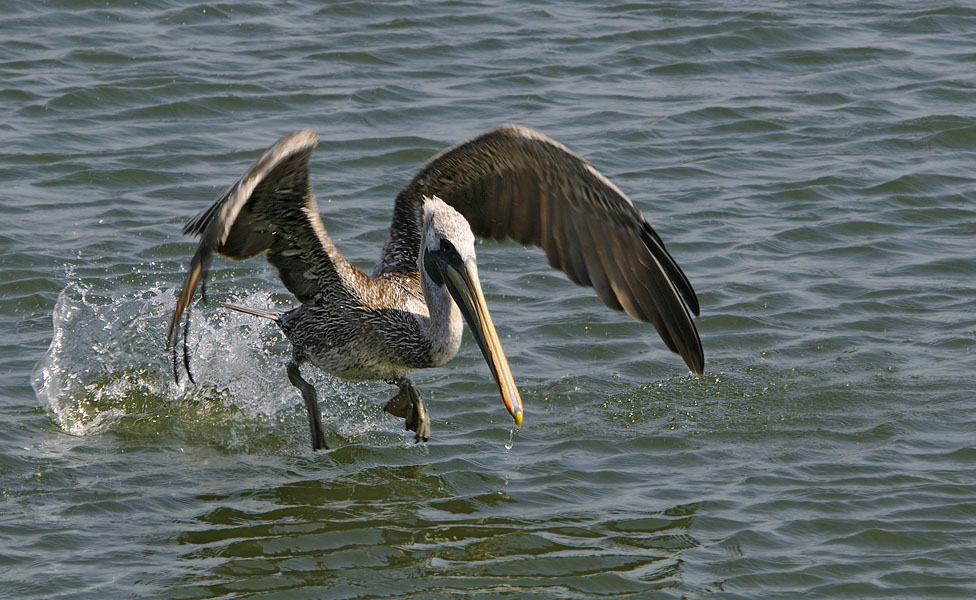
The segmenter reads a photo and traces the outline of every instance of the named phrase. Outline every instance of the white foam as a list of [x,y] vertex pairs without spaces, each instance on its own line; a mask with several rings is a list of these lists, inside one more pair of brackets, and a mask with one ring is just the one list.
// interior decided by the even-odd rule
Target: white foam
[[[174,382],[171,355],[166,348],[167,327],[176,300],[174,290],[159,286],[109,299],[92,293],[90,285],[75,279],[60,294],[53,313],[53,338],[48,350],[33,371],[32,383],[36,396],[62,430],[73,435],[89,435],[126,416],[136,416],[148,410],[164,411],[166,403],[185,402],[225,403],[239,410],[245,417],[279,423],[295,411],[304,411],[298,392],[288,383],[284,367],[291,349],[273,322],[219,308],[218,303],[194,306],[188,343],[196,386],[189,383],[179,358],[180,381]],[[340,435],[360,436],[377,426],[376,403],[367,399],[378,391],[367,384],[347,384],[308,367],[304,372],[318,390],[324,411],[341,411]],[[229,299],[252,307],[277,308],[267,292],[254,292]]]

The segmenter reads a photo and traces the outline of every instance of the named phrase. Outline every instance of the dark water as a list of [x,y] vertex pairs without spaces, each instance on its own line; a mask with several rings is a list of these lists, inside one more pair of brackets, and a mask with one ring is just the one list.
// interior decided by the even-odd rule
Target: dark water
[[[7,3],[0,17],[0,596],[14,598],[374,598],[379,597],[976,598],[976,403],[969,378],[976,366],[976,175],[976,9],[964,3],[628,3],[605,8],[586,3],[364,2],[197,3],[162,0],[62,1]],[[604,308],[594,296],[549,270],[539,252],[490,242],[478,247],[482,280],[526,406],[525,424],[509,450],[510,421],[471,337],[451,364],[415,376],[432,412],[433,438],[419,447],[381,407],[394,390],[383,384],[347,384],[310,371],[323,397],[332,452],[309,451],[304,407],[283,373],[288,347],[271,327],[209,307],[199,309],[194,344],[199,386],[173,383],[163,347],[167,320],[194,243],[178,230],[279,135],[308,126],[324,138],[313,158],[314,182],[327,228],[347,256],[364,268],[376,261],[396,193],[423,161],[445,146],[506,121],[536,127],[585,156],[629,194],[661,234],[699,292],[707,374],[691,377],[650,328]],[[283,305],[290,301],[268,265],[218,261],[211,290],[216,299]]]

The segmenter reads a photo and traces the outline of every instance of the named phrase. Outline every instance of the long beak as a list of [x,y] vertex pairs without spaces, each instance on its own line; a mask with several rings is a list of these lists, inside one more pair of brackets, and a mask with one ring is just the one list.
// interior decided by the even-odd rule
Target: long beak
[[445,263],[442,272],[449,291],[459,307],[475,338],[497,382],[505,407],[513,418],[517,427],[521,427],[523,416],[522,403],[503,350],[489,313],[483,294],[474,260],[469,260],[462,264]]

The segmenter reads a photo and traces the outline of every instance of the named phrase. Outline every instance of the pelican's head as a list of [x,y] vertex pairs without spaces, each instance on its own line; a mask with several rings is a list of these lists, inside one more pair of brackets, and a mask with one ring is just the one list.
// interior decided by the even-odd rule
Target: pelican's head
[[466,219],[458,212],[439,198],[425,196],[423,203],[423,222],[420,258],[420,267],[433,285],[445,287],[457,305],[471,330],[498,384],[502,398],[517,427],[521,426],[523,414],[521,400],[509,367],[485,302],[478,275],[475,256],[474,236]]

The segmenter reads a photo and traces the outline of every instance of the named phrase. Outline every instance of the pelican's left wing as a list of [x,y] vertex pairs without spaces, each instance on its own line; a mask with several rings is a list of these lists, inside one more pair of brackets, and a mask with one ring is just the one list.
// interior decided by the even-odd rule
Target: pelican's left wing
[[363,275],[343,258],[329,238],[322,223],[308,177],[309,158],[318,141],[316,134],[307,130],[301,130],[280,138],[236,181],[223,192],[212,204],[197,215],[184,227],[183,233],[201,236],[200,244],[192,260],[170,324],[169,337],[172,344],[180,317],[187,309],[197,287],[205,277],[207,267],[213,251],[238,261],[266,252],[268,261],[276,267],[285,286],[301,301],[308,301],[327,289],[341,289],[345,280]]
[[439,196],[465,216],[476,235],[498,239],[511,238],[523,244],[542,246],[551,265],[565,272],[574,283],[593,287],[605,305],[652,324],[670,349],[681,355],[690,370],[701,373],[704,365],[703,349],[691,314],[699,315],[699,303],[690,282],[665,247],[662,240],[629,199],[590,164],[554,140],[521,126],[505,125],[450,148],[430,159],[397,198],[390,233],[380,264],[384,270],[416,269],[420,238],[422,196]]

